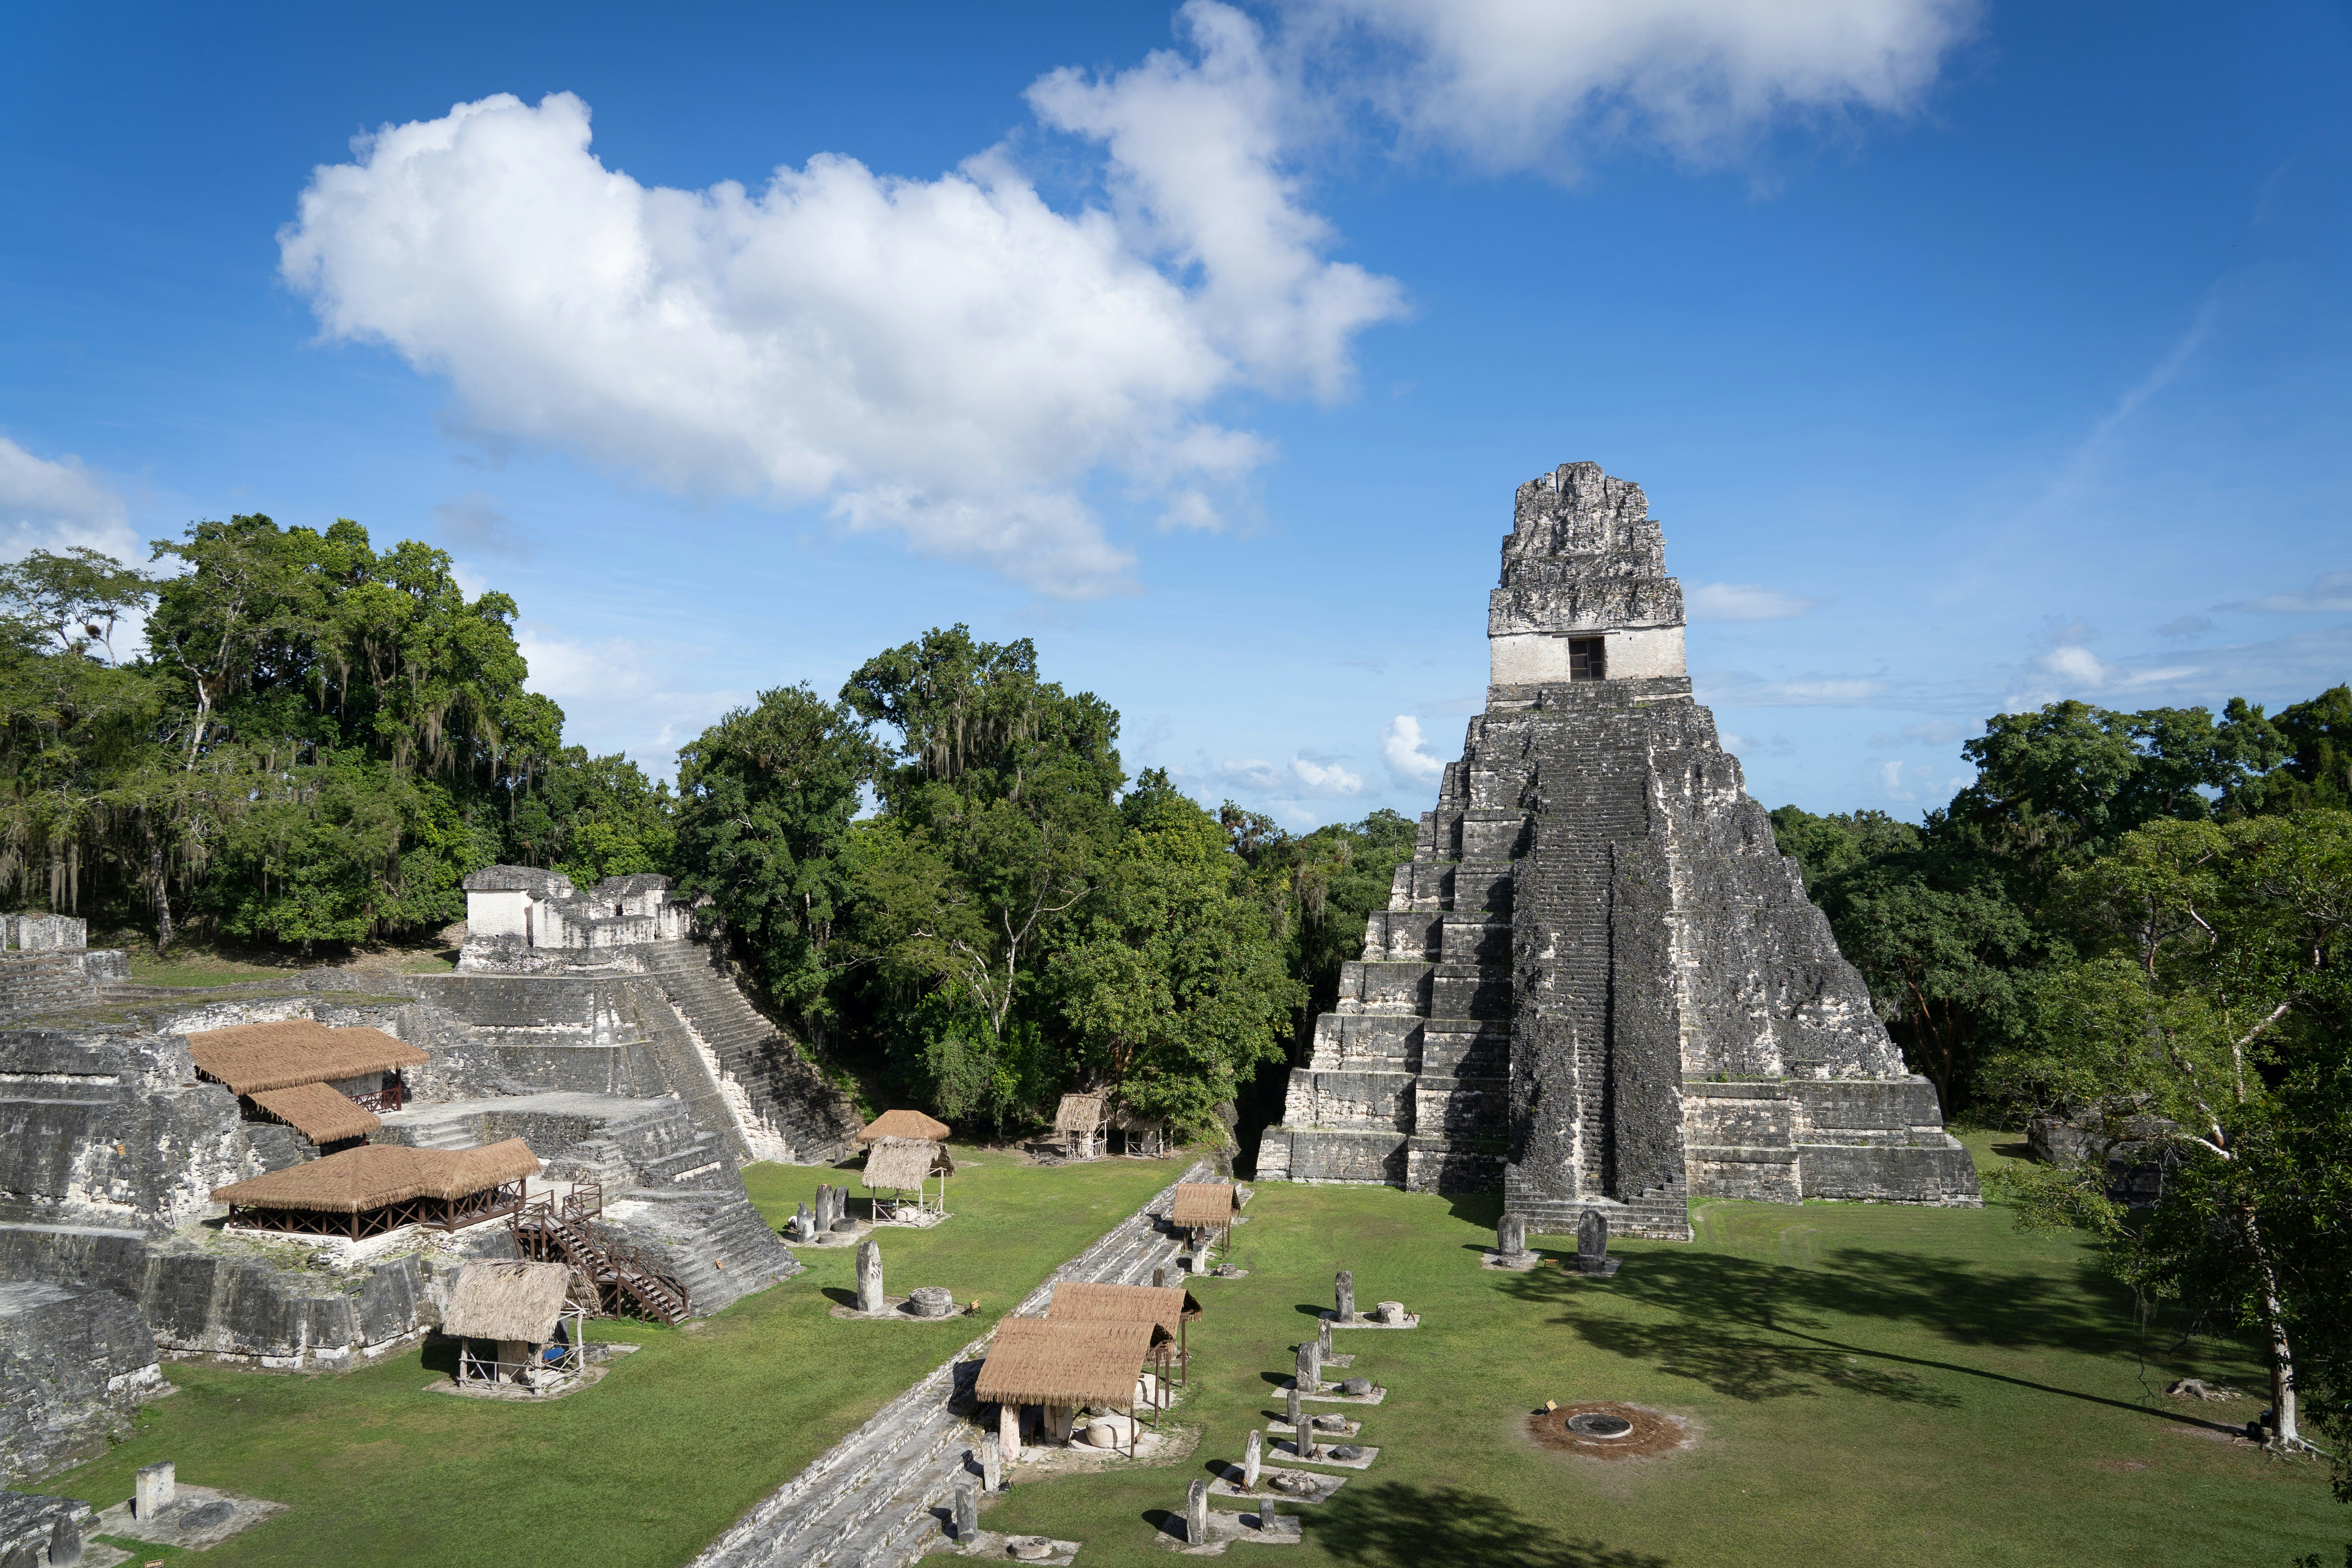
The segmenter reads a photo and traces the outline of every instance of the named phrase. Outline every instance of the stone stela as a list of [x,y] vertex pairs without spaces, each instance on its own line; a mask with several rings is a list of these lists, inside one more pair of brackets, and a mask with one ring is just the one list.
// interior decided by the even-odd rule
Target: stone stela
[[1486,700],[1421,826],[1413,860],[1396,868],[1389,907],[1370,917],[1361,959],[1343,966],[1338,1010],[1318,1019],[1310,1064],[1292,1071],[1284,1118],[1260,1142],[1258,1179],[1382,1184],[1444,1193],[1503,1190],[1508,1210],[1537,1229],[1559,1234],[1596,1209],[1615,1232],[1685,1240],[1693,1195],[1794,1202],[1818,1197],[1975,1205],[1980,1199],[1969,1153],[1946,1130],[1933,1085],[1909,1071],[1755,800],[1685,670],[1683,591],[1665,569],[1664,534],[1640,487],[1580,461],[1520,485],[1488,616],[1492,678]]

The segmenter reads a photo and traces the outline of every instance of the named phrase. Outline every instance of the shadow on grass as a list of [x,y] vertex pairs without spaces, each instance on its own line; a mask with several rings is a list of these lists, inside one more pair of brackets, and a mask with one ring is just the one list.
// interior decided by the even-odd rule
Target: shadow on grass
[[421,1360],[425,1371],[444,1373],[453,1379],[457,1376],[459,1344],[457,1340],[442,1336],[436,1333],[428,1337],[424,1343]]
[[1432,1563],[1475,1563],[1484,1568],[1667,1568],[1667,1559],[1565,1535],[1553,1521],[1527,1519],[1501,1500],[1451,1487],[1426,1488],[1391,1481],[1342,1491],[1311,1521],[1315,1541],[1339,1561],[1381,1568],[1424,1568]]
[[1962,1344],[2101,1352],[2132,1339],[2129,1311],[2100,1279],[2072,1287],[2040,1274],[1991,1270],[1896,1253],[1845,1247],[1814,1268],[1798,1268],[1717,1254],[1641,1252],[1604,1287],[1570,1273],[1541,1268],[1505,1279],[1502,1288],[1525,1300],[1570,1309],[1586,1289],[1601,1289],[1674,1314],[1673,1321],[1647,1324],[1570,1310],[1561,1319],[1594,1346],[1702,1382],[1719,1394],[1750,1402],[1811,1394],[1832,1385],[1906,1404],[1951,1406],[1957,1396],[1925,1385],[1910,1368],[1949,1372],[2179,1421],[2194,1417],[1952,1363],[1856,1345],[1827,1332],[1832,1315],[1923,1329]]

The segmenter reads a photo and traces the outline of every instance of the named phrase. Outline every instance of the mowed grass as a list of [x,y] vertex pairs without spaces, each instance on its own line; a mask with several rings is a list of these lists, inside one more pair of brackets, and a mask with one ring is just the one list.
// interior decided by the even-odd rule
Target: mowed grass
[[[1621,1243],[1622,1272],[1601,1282],[1548,1265],[1524,1276],[1479,1269],[1499,1202],[1339,1187],[1261,1187],[1234,1243],[1247,1279],[1195,1282],[1207,1316],[1192,1329],[1193,1393],[1174,1418],[1202,1427],[1202,1447],[1184,1463],[1018,1484],[986,1511],[988,1528],[1083,1540],[1088,1568],[1162,1563],[1150,1521],[1181,1508],[1188,1481],[1241,1456],[1245,1433],[1281,1413],[1278,1385],[1341,1266],[1353,1268],[1360,1305],[1397,1298],[1424,1315],[1419,1330],[1340,1331],[1334,1344],[1391,1394],[1379,1407],[1322,1406],[1360,1416],[1381,1458],[1328,1504],[1303,1510],[1304,1545],[1280,1549],[1282,1568],[1329,1563],[1401,1568],[1462,1563],[1516,1568],[1747,1568],[1768,1563],[1941,1565],[2276,1565],[2315,1550],[2332,1563],[2352,1531],[2352,1511],[2330,1500],[2323,1465],[2283,1462],[2209,1434],[2200,1421],[2242,1423],[2264,1400],[2186,1406],[2160,1393],[2174,1375],[2216,1376],[2259,1395],[2260,1368],[2236,1354],[2142,1360],[2133,1307],[2072,1237],[2019,1234],[2005,1211],[1712,1203],[1698,1209],[1696,1244]],[[1627,1400],[1688,1417],[1701,1434],[1695,1447],[1655,1459],[1600,1462],[1534,1448],[1520,1436],[1525,1415],[1546,1401]],[[1544,1251],[1573,1255],[1572,1238],[1546,1238]],[[2002,1135],[1972,1140],[1987,1163]]]
[[[419,1350],[349,1374],[287,1375],[193,1364],[166,1366],[176,1393],[142,1411],[140,1434],[102,1459],[44,1481],[37,1489],[109,1505],[129,1496],[138,1466],[170,1458],[183,1480],[287,1502],[288,1512],[201,1556],[210,1565],[583,1564],[672,1568],[1001,1315],[1046,1275],[1175,1179],[1182,1161],[1116,1161],[1040,1171],[1003,1154],[959,1148],[948,1223],[929,1231],[881,1231],[887,1289],[939,1284],[982,1303],[982,1318],[903,1324],[839,1321],[828,1309],[852,1293],[854,1264],[849,1249],[802,1249],[808,1272],[681,1331],[623,1321],[591,1324],[591,1338],[638,1343],[598,1385],[541,1405],[471,1400],[426,1390],[447,1377],[446,1352],[430,1369]],[[763,1165],[745,1172],[755,1203],[777,1225],[823,1181],[856,1183],[856,1173]]]

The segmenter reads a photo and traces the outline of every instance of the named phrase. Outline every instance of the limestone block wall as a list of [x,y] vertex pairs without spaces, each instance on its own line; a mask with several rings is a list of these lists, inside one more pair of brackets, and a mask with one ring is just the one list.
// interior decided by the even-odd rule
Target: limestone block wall
[[154,1340],[131,1303],[111,1291],[30,1280],[0,1280],[0,1485],[30,1480],[105,1450],[110,1438],[130,1434],[136,1405],[165,1391]]
[[236,1099],[226,1087],[197,1082],[184,1039],[177,1034],[72,1034],[48,1029],[0,1030],[0,1221],[116,1226],[162,1233],[200,1218],[211,1210],[210,1190],[273,1168],[265,1152],[283,1163],[283,1130],[242,1121]]

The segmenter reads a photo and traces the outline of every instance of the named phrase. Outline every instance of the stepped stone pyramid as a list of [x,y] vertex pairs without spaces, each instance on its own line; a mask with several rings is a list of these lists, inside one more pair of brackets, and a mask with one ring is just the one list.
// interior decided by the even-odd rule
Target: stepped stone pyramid
[[1599,1207],[1617,1233],[1686,1239],[1692,1196],[1797,1201],[1811,1196],[1972,1205],[1980,1201],[1969,1155],[1945,1130],[1933,1086],[1910,1073],[1743,779],[1686,679],[1682,590],[1664,570],[1663,535],[1640,487],[1576,462],[1521,486],[1488,617],[1493,684],[1420,829],[1414,859],[1397,868],[1389,909],[1370,917],[1361,960],[1344,966],[1339,1010],[1318,1019],[1310,1064],[1292,1073],[1284,1122],[1263,1135],[1258,1179],[1383,1184],[1441,1193],[1496,1190],[1539,1231],[1571,1230],[1585,1207]]

